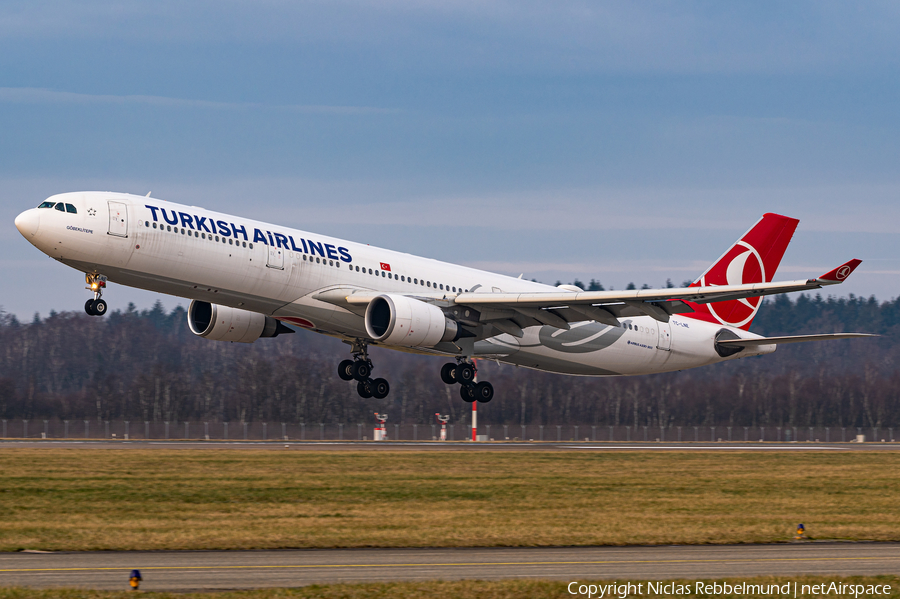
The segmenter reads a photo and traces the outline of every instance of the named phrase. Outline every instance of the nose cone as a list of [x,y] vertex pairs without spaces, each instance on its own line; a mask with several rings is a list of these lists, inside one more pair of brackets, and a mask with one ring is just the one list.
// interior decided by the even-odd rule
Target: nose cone
[[40,214],[38,209],[30,209],[23,212],[15,218],[15,224],[20,233],[27,239],[31,239],[37,232],[40,224]]

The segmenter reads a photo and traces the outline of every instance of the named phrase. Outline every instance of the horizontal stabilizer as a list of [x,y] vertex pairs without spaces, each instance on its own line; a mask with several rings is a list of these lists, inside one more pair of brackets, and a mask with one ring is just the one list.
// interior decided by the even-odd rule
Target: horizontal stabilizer
[[784,336],[764,338],[716,340],[717,345],[745,346],[744,347],[765,345],[795,343],[825,340],[850,339],[858,338],[875,337],[880,336],[875,334],[855,333],[838,333],[834,334],[821,334],[790,336]]

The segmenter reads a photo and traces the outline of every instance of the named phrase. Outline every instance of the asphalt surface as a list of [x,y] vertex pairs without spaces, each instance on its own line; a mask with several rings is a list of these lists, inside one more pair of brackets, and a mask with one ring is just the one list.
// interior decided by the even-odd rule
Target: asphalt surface
[[900,451],[900,443],[883,442],[853,443],[824,443],[798,442],[788,443],[766,442],[528,442],[502,442],[364,441],[228,441],[128,440],[0,440],[0,449],[17,447],[40,448],[58,448],[63,447],[123,449],[219,449],[270,450],[274,449],[334,451],[424,450],[443,451],[684,451]]
[[900,543],[821,543],[809,542],[775,545],[547,548],[380,549],[249,551],[35,553],[0,554],[0,586],[19,585],[45,588],[62,586],[101,589],[126,589],[130,570],[139,568],[143,577],[142,590],[178,591],[292,587],[313,584],[432,580],[534,578],[576,581],[603,579],[634,582],[674,578],[701,579],[740,578],[761,575],[871,575],[900,573]]

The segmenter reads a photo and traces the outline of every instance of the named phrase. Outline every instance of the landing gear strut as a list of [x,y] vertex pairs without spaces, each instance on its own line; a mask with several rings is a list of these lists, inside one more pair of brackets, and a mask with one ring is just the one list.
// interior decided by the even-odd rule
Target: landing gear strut
[[388,382],[382,378],[371,379],[370,375],[373,369],[373,365],[367,354],[367,345],[364,341],[358,340],[352,345],[354,360],[343,360],[338,367],[338,375],[344,381],[358,380],[357,391],[360,396],[366,399],[370,398],[383,399],[389,394],[390,387]]
[[101,298],[102,294],[102,290],[106,287],[107,277],[96,273],[86,273],[86,277],[87,289],[93,292],[94,297],[86,301],[85,306],[85,311],[88,315],[95,316],[103,316],[107,311],[108,307],[106,302]]
[[443,382],[450,385],[460,383],[460,394],[463,400],[470,403],[476,400],[481,403],[487,403],[493,398],[494,392],[492,385],[486,381],[475,383],[476,370],[474,365],[465,358],[457,358],[457,363],[445,363],[441,369],[441,378]]

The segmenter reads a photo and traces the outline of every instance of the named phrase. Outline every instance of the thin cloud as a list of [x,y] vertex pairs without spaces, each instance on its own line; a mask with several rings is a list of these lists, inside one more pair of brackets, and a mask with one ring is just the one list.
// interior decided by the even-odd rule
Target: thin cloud
[[283,105],[249,102],[226,102],[147,95],[88,94],[40,88],[22,87],[0,87],[0,102],[28,104],[116,104],[120,105],[137,104],[161,107],[229,110],[242,109],[273,109],[314,114],[386,114],[399,112],[395,109],[361,106],[321,105]]

